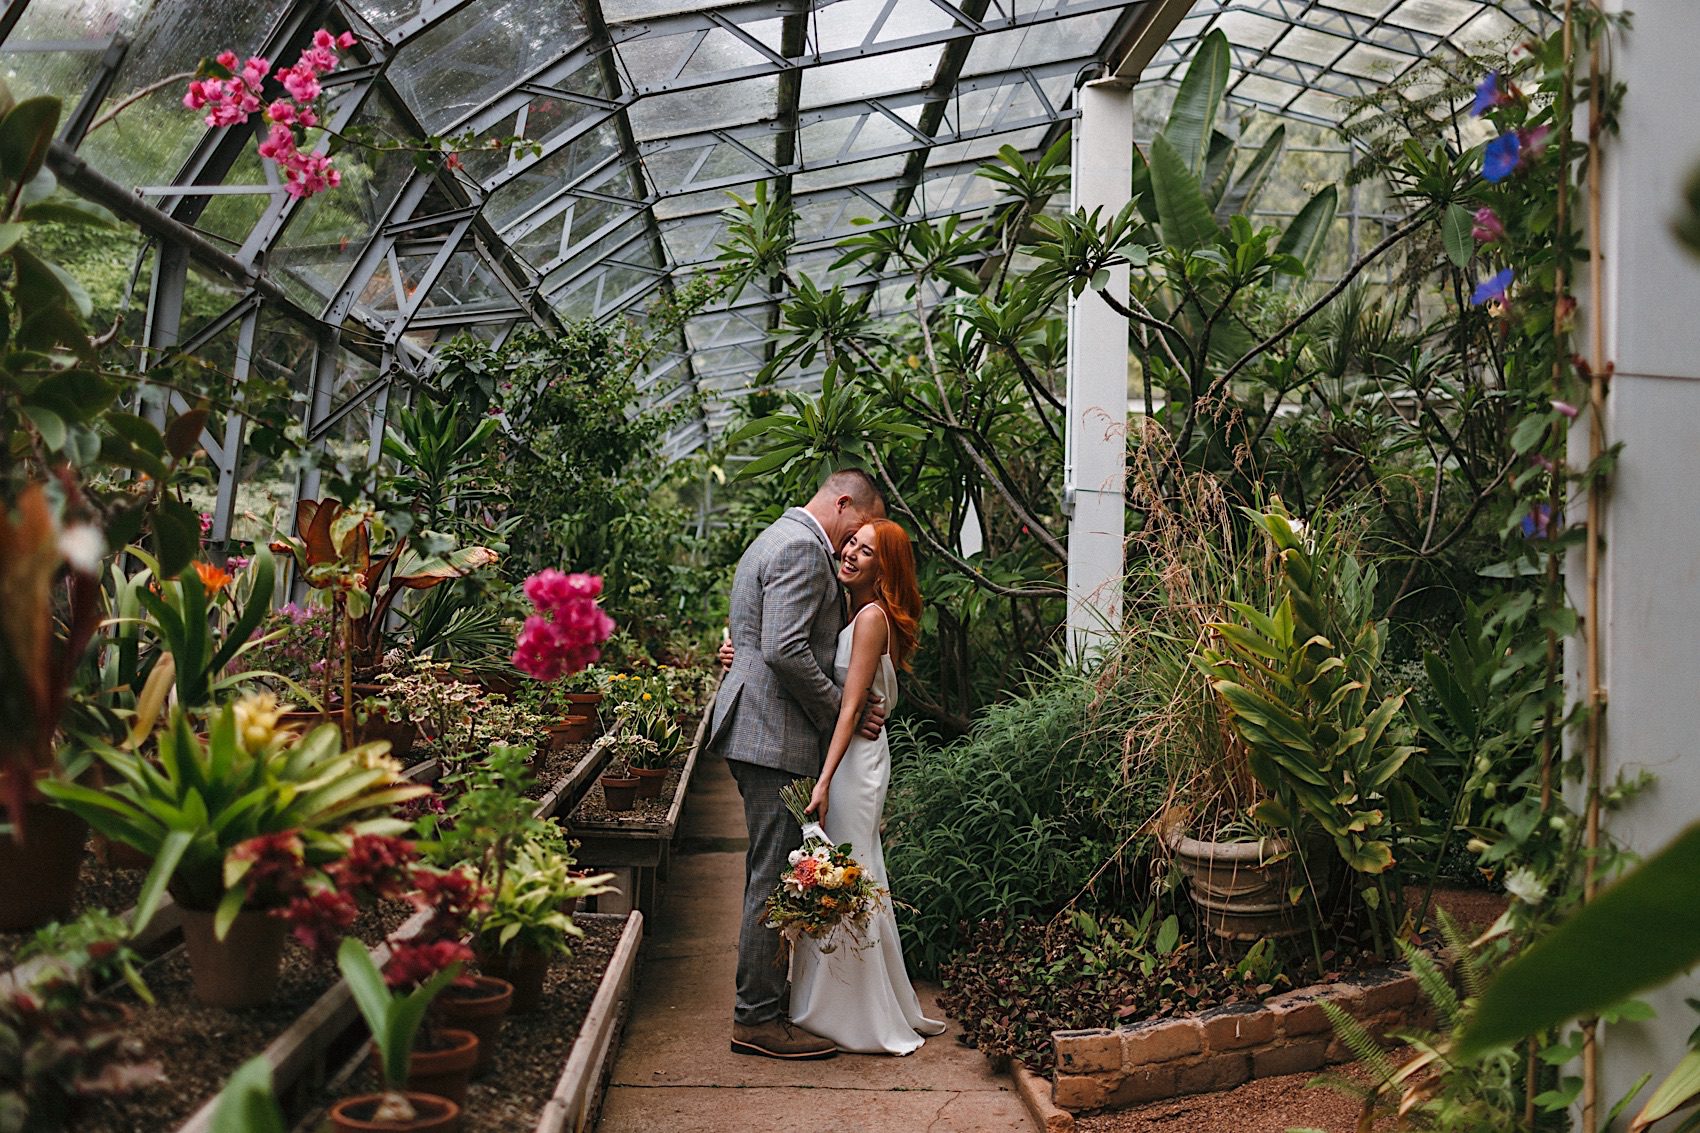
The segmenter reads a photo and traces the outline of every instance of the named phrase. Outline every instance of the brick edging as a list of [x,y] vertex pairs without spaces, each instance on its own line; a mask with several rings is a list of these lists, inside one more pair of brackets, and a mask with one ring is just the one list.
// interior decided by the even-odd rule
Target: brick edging
[[1273,996],[1258,1004],[1236,1004],[1181,1018],[1149,1020],[1126,1028],[1055,1031],[1052,1036],[1057,1059],[1050,1099],[1061,1109],[1079,1111],[1121,1106],[1234,1087],[1253,1079],[1319,1070],[1327,1064],[1351,1060],[1351,1054],[1334,1034],[1321,1002],[1333,1002],[1377,1034],[1418,1024],[1425,1010],[1414,977],[1402,970],[1378,969],[1342,982],[1314,985]]
[[1029,1069],[1018,1060],[1011,1058],[1010,1073],[1014,1080],[1018,1095],[1040,1133],[1074,1133],[1076,1125],[1073,1115],[1056,1105],[1052,1099],[1052,1085],[1051,1081]]

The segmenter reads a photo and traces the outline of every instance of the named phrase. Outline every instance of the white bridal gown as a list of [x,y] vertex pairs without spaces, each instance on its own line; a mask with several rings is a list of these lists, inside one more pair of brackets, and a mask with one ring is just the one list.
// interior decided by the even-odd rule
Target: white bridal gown
[[[832,935],[829,953],[805,935],[799,939],[791,960],[791,1019],[798,1025],[837,1044],[841,1050],[856,1053],[906,1055],[923,1046],[923,1037],[943,1033],[946,1024],[926,1017],[908,977],[889,896],[881,899],[860,939],[844,929]],[[851,843],[853,857],[882,890],[888,887],[879,829],[890,778],[890,748],[884,731],[876,741],[855,736],[830,783],[826,831],[833,844]],[[897,703],[897,681],[890,655],[886,655],[875,674],[872,690],[885,698],[888,711]],[[839,635],[835,665],[839,682],[847,678],[854,622]]]

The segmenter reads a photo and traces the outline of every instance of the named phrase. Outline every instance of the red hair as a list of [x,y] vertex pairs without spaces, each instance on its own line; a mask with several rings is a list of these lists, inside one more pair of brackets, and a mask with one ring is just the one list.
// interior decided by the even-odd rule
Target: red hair
[[917,644],[922,601],[918,586],[911,540],[904,528],[892,520],[882,518],[869,521],[874,533],[874,551],[879,570],[874,594],[887,612],[892,631],[890,650],[894,663],[907,670]]

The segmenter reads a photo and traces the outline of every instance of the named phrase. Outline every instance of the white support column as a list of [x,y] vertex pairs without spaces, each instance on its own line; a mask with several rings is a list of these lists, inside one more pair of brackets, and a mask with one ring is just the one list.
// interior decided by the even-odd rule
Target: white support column
[[[1067,578],[1069,647],[1077,655],[1092,650],[1120,626],[1124,564],[1128,330],[1126,322],[1090,287],[1070,303],[1064,493],[1069,522]],[[1081,112],[1073,133],[1073,206],[1112,216],[1130,201],[1132,185],[1133,113],[1131,86],[1123,79],[1089,82],[1076,92]],[[1128,268],[1112,269],[1108,292],[1125,299],[1129,285]]]
[[[1607,139],[1602,170],[1602,225],[1598,237],[1605,259],[1602,304],[1584,315],[1604,320],[1607,357],[1616,365],[1607,402],[1607,438],[1624,446],[1610,484],[1601,579],[1602,678],[1610,700],[1603,722],[1606,776],[1650,770],[1657,782],[1623,811],[1607,816],[1608,829],[1635,852],[1651,853],[1700,817],[1700,748],[1695,727],[1700,696],[1700,321],[1700,263],[1677,244],[1669,229],[1688,172],[1700,158],[1700,116],[1693,113],[1699,88],[1691,56],[1700,35],[1700,4],[1607,0],[1610,11],[1632,10],[1636,21],[1610,52],[1614,77],[1627,83],[1619,139]],[[1609,1027],[1602,1043],[1602,1113],[1644,1071],[1658,1083],[1682,1055],[1696,1018],[1683,999],[1700,995],[1700,977],[1691,972],[1645,998],[1657,1010],[1657,1020]],[[1571,600],[1582,603],[1585,577],[1577,560],[1567,573]],[[1572,433],[1585,460],[1586,416]],[[1582,657],[1572,649],[1566,669],[1575,675]],[[1588,303],[1586,275],[1575,285]]]

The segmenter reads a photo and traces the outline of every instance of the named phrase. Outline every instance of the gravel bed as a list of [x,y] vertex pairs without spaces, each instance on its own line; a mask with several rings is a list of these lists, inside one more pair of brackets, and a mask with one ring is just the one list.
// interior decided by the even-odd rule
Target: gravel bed
[[665,822],[673,803],[682,772],[682,766],[670,767],[661,792],[656,798],[638,800],[632,810],[621,812],[608,811],[603,790],[599,784],[593,787],[573,812],[568,824],[572,827],[592,823],[602,825],[627,826],[660,825]]
[[[152,1008],[138,1003],[126,989],[119,997],[136,1013],[129,1031],[166,1070],[163,1083],[125,1097],[92,1100],[76,1125],[78,1133],[161,1133],[182,1123],[221,1087],[234,1070],[276,1038],[341,978],[331,957],[317,959],[292,941],[286,944],[277,992],[269,1003],[253,1009],[233,1011],[199,1005],[193,1000],[187,955],[181,948],[145,968],[144,977],[157,1002]],[[372,945],[405,921],[413,910],[406,902],[390,902],[376,909],[364,911],[355,926],[356,935]]]
[[[585,921],[581,924],[586,936],[574,942],[572,957],[554,963],[546,980],[543,1002],[537,1011],[521,1016],[509,1016],[503,1024],[490,1072],[470,1085],[460,1133],[512,1133],[533,1128],[544,1105],[551,1098],[573,1044],[625,926],[623,922]],[[379,1082],[364,1062],[348,1081],[320,1099],[326,1107],[341,1098],[376,1092]]]
[[[1077,1133],[1281,1133],[1294,1128],[1340,1133],[1356,1133],[1361,1099],[1339,1088],[1315,1084],[1316,1074],[1300,1074],[1256,1080],[1231,1090],[1182,1097],[1075,1119]],[[1359,1067],[1340,1067],[1335,1073],[1344,1080],[1367,1089],[1373,1078]],[[1389,1113],[1374,1121],[1374,1133],[1395,1130],[1397,1120]]]
[[592,744],[570,744],[558,751],[546,751],[534,772],[534,781],[526,792],[526,797],[539,800],[555,787],[558,782],[578,765],[589,754]]
[[[73,916],[91,909],[103,908],[112,913],[123,912],[133,907],[141,889],[147,871],[138,869],[118,869],[104,865],[95,858],[91,847],[86,852],[81,866],[73,908]],[[35,930],[0,932],[0,971],[15,964],[16,953],[35,936]]]

